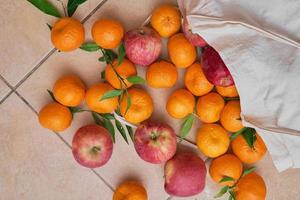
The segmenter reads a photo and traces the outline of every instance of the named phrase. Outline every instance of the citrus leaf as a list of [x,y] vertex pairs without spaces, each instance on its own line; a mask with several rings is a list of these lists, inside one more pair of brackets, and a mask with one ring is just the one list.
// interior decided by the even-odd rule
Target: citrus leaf
[[105,114],[99,114],[104,118],[110,120],[114,120],[115,118],[113,114],[107,113],[103,113]]
[[231,101],[236,101],[241,99],[238,97],[224,97],[224,101],[226,102]]
[[191,129],[193,124],[194,119],[194,115],[193,114],[189,114],[184,121],[182,125],[182,127],[180,131],[180,136],[181,138],[185,138]]
[[236,196],[234,191],[233,190],[229,190],[229,195],[230,193],[229,198],[228,200],[236,200],[236,197],[234,196]]
[[45,13],[46,14],[56,17],[60,18],[61,16],[61,15],[55,7],[47,0],[26,0],[32,4],[41,11]]
[[51,32],[52,28],[52,27],[48,22],[47,25]]
[[92,111],[92,116],[94,120],[97,125],[103,126],[103,122],[102,121],[99,117],[97,113],[93,112]]
[[139,76],[129,76],[131,77],[127,77],[127,79],[130,83],[137,84],[145,84],[146,82],[146,80]]
[[127,95],[127,102],[125,114],[125,116],[127,112],[131,106],[131,98],[128,92]]
[[108,63],[112,63],[114,59],[118,58],[117,57],[116,53],[111,50],[104,49],[106,50],[104,50],[105,54],[105,55],[107,58],[106,62]]
[[105,71],[104,69],[101,73],[101,79],[104,80],[105,80]]
[[100,48],[96,43],[92,42],[87,42],[89,43],[85,43],[80,46],[80,49],[90,52],[94,52],[99,50]]
[[118,54],[118,66],[122,63],[125,57],[126,51],[125,53],[125,48],[123,43],[121,43],[120,47],[119,45]]
[[214,197],[214,198],[218,198],[221,197],[228,191],[229,187],[230,186],[226,186],[222,187],[219,191]]
[[121,90],[111,90],[107,92],[101,97],[100,101],[111,98],[116,97],[121,95],[123,91]]
[[240,130],[234,133],[230,136],[230,141],[234,140],[236,137],[237,137],[247,129],[245,126],[244,128],[243,128]]
[[74,114],[80,112],[84,111],[79,107],[68,107],[72,115],[73,118],[74,116]]
[[126,142],[128,144],[129,144],[128,141],[125,130],[121,123],[117,120],[115,120],[115,124],[118,130]]
[[255,129],[251,128],[248,127],[248,128],[243,131],[242,134],[243,138],[245,139],[247,143],[250,148],[254,148],[254,144],[256,140]]
[[72,16],[75,12],[78,6],[88,0],[69,0],[67,6],[68,16],[71,17],[72,17]]
[[131,127],[127,125],[126,124],[127,131],[132,141],[133,141],[133,132],[132,127]]
[[52,91],[51,90],[47,90],[48,93],[53,101],[57,102]]
[[236,181],[231,177],[226,176],[220,180],[219,183],[231,181]]
[[113,125],[110,120],[108,120],[104,118],[103,119],[104,127],[107,129],[111,136],[113,141],[114,144],[115,142],[115,131]]
[[244,170],[242,176],[245,176],[251,173],[256,170],[256,167],[250,167],[252,168],[248,168]]
[[100,62],[106,62],[105,57],[103,56],[101,57],[99,57],[98,60]]

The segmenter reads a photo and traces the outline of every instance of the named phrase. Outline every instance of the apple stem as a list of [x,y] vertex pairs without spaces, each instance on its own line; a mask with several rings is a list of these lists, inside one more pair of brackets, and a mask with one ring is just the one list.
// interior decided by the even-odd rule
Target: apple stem
[[94,146],[92,149],[93,153],[94,151],[95,153],[100,151],[102,149],[100,147]]
[[145,35],[145,31],[142,29],[140,29],[139,32],[141,35]]
[[156,140],[157,139],[157,135],[153,132],[152,131],[150,136],[152,140]]

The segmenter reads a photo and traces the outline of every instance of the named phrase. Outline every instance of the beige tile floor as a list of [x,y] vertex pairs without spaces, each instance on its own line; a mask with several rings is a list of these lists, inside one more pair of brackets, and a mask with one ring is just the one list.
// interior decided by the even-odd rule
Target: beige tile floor
[[[55,19],[42,14],[25,1],[12,0],[0,5],[0,36],[1,63],[0,68],[0,144],[2,148],[0,152],[0,199],[9,200],[21,199],[26,200],[54,199],[59,200],[77,200],[88,199],[111,200],[113,191],[120,182],[127,179],[136,179],[142,182],[148,190],[150,200],[179,199],[170,197],[163,191],[163,165],[150,165],[138,158],[132,144],[127,145],[118,134],[112,158],[104,167],[92,170],[81,167],[74,161],[70,149],[70,145],[74,132],[81,126],[92,122],[91,116],[87,113],[81,113],[76,115],[71,127],[58,135],[39,126],[36,113],[44,104],[51,101],[45,89],[50,89],[57,78],[62,75],[72,73],[81,77],[88,86],[100,80],[100,74],[105,66],[97,61],[98,53],[88,53],[78,50],[68,53],[61,53],[54,50],[49,39],[49,30],[45,24],[48,22],[53,23]],[[174,0],[90,0],[76,11],[75,17],[83,21],[87,37],[87,41],[91,39],[90,29],[94,21],[101,17],[110,17],[120,20],[127,30],[139,26],[147,17],[156,5],[166,2],[175,3]],[[269,155],[257,165],[258,171],[264,178],[268,187],[268,200],[299,200],[300,193],[299,186],[300,170],[288,170],[279,174],[272,163],[271,157]],[[155,110],[152,119],[167,121],[177,132],[181,124],[177,121],[167,116],[163,106],[171,90],[157,90],[146,88],[155,99]],[[202,194],[191,198],[178,198],[188,200],[204,200],[213,199],[212,197],[218,187],[207,176],[207,188]],[[195,130],[201,124],[197,123],[188,137],[189,141],[194,142]],[[182,145],[195,149],[194,145],[184,141]],[[144,75],[144,69],[139,68],[139,74]],[[181,87],[183,83],[179,81],[176,87]],[[56,5],[60,6],[56,0],[51,0]]]

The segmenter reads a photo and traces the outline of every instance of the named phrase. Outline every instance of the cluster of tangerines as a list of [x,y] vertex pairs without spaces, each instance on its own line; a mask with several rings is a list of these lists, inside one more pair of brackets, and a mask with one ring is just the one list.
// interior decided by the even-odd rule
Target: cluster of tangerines
[[[195,117],[205,124],[198,129],[197,138],[197,146],[202,153],[213,159],[210,166],[209,172],[213,180],[224,186],[217,197],[229,192],[232,199],[244,200],[251,199],[265,199],[266,193],[266,187],[262,178],[257,174],[253,172],[253,168],[243,171],[243,164],[253,164],[262,159],[266,152],[266,147],[260,136],[251,128],[243,127],[241,120],[241,110],[237,90],[234,85],[227,87],[215,86],[207,80],[200,63],[196,61],[197,57],[197,51],[183,33],[179,33],[181,26],[181,15],[177,7],[169,5],[164,5],[155,9],[150,20],[151,25],[161,37],[168,38],[168,51],[171,62],[163,60],[156,61],[146,68],[146,81],[137,75],[137,70],[135,64],[126,58],[122,43],[124,35],[124,28],[120,22],[110,19],[100,19],[93,24],[92,31],[92,36],[95,43],[83,44],[85,39],[83,25],[77,20],[70,17],[65,17],[58,20],[51,29],[51,39],[55,47],[61,51],[70,51],[80,47],[88,51],[101,50],[103,56],[99,60],[107,63],[104,74],[103,82],[97,83],[87,89],[84,83],[79,77],[72,75],[64,76],[56,81],[51,92],[54,102],[43,107],[39,113],[39,121],[42,126],[54,131],[62,131],[70,126],[74,112],[88,111],[103,117],[105,127],[110,131],[112,127],[109,121],[112,113],[116,113],[124,117],[127,122],[138,124],[150,118],[153,111],[153,101],[150,95],[143,89],[131,86],[147,82],[150,87],[157,88],[171,88],[176,84],[178,77],[177,68],[186,68],[184,78],[185,88],[175,90],[168,98],[166,106],[167,113],[175,119],[185,119],[180,135],[184,138],[192,126]],[[127,182],[117,189],[113,200],[120,200],[126,195],[132,199],[145,200],[147,196],[145,189],[137,183]],[[84,100],[89,110],[83,110],[78,107]],[[119,47],[119,57],[111,50]],[[233,153],[228,154],[230,148]]]

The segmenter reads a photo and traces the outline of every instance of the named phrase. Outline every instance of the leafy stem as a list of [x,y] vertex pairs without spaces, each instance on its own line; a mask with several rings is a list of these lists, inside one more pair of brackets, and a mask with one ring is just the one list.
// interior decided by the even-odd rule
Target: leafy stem
[[60,1],[60,3],[62,7],[64,12],[64,16],[67,16],[66,8],[63,2],[61,1],[63,0],[57,0],[59,3]]

